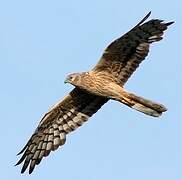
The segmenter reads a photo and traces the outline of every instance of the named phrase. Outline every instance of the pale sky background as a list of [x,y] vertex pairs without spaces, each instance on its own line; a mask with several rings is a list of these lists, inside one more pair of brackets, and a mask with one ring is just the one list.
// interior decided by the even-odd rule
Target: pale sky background
[[[33,0],[29,1],[21,0],[0,1],[0,73],[1,91],[0,95],[1,103],[1,127],[0,136],[1,140],[0,163],[0,179],[4,180],[21,179],[33,180],[48,179],[75,180],[182,180],[182,174],[182,111],[181,98],[182,87],[181,83],[182,75],[181,45],[182,23],[182,3],[178,0],[169,1],[159,0],[146,1],[98,0],[87,1],[81,0],[70,0],[66,1],[54,0],[50,1],[44,0]],[[68,136],[65,146],[53,153],[49,157],[44,159],[31,175],[26,174],[20,175],[21,166],[13,167],[19,158],[15,156],[26,143],[36,127],[40,119],[51,106],[66,95],[73,87],[63,83],[66,75],[72,72],[78,72],[88,70],[96,63],[105,47],[114,39],[126,32],[139,22],[151,9],[152,13],[151,18],[159,18],[169,21],[177,21],[166,31],[163,42],[153,44],[150,50],[150,54],[137,71],[128,82],[126,89],[153,100],[163,103],[168,107],[168,111],[160,118],[153,118],[128,108],[119,103],[111,101],[107,104],[83,126]]]

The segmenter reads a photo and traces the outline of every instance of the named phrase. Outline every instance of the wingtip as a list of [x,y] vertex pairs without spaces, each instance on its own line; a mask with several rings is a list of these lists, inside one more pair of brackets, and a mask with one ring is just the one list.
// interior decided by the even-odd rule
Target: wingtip
[[149,11],[146,15],[135,27],[130,30],[132,30],[137,27],[139,26],[147,20],[145,19],[149,19],[147,18],[151,15],[151,11]]
[[29,143],[29,140],[27,143],[17,155],[17,156],[23,153],[26,149]]
[[142,23],[147,19],[148,19],[151,14],[151,12],[150,10],[142,20],[141,19],[140,25]]
[[16,162],[18,163],[14,164],[14,166],[17,166],[21,163]]
[[15,155],[18,156],[23,153],[26,148],[25,146],[20,152]]
[[18,156],[23,153],[23,150],[21,151],[20,152],[15,155]]
[[172,21],[164,24],[168,25],[167,26],[171,25],[176,22],[174,21]]
[[16,166],[22,163],[24,160],[26,156],[25,152],[23,155],[15,165]]
[[21,174],[23,174],[24,173],[26,169],[23,169],[22,167]]
[[148,18],[151,14],[152,12],[150,10],[146,16]]
[[29,164],[29,161],[25,162],[21,170],[21,174],[23,174],[26,170]]
[[30,175],[33,171],[35,167],[34,165],[34,167],[30,167],[29,169],[29,173]]

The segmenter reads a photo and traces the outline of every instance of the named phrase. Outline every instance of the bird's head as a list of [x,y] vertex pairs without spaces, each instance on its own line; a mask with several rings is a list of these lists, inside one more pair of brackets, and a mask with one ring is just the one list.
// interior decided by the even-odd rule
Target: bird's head
[[69,83],[75,86],[80,86],[82,78],[86,73],[85,72],[83,73],[74,73],[67,76],[64,82],[65,83]]

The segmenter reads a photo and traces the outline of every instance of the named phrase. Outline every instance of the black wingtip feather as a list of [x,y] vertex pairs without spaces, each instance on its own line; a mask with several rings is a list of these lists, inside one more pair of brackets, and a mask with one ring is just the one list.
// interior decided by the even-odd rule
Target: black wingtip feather
[[26,149],[29,142],[23,147],[23,148],[17,155],[17,156],[23,153]]
[[167,26],[168,26],[176,22],[174,21],[172,21],[164,24]]
[[23,166],[21,170],[21,174],[23,174],[27,168],[29,164],[30,160],[30,159],[26,161],[25,161]]
[[42,158],[38,159],[37,158],[36,165],[39,165],[42,159]]
[[26,149],[29,144],[32,137],[33,137],[33,135],[22,149],[17,155],[17,156],[23,153]]
[[147,19],[151,14],[151,11],[149,11],[149,12],[146,16]]
[[29,174],[31,174],[33,172],[34,168],[30,168],[29,170]]
[[137,27],[143,23],[146,19],[148,19],[151,14],[151,11],[139,22],[133,29]]
[[29,168],[29,173],[30,175],[33,171],[35,167],[35,165],[31,166]]
[[22,163],[26,157],[26,156],[25,152],[22,157],[20,159],[15,165],[16,166]]

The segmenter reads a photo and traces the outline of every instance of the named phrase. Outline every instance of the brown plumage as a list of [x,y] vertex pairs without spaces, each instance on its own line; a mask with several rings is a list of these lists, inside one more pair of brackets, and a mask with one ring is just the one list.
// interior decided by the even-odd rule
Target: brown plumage
[[69,75],[65,81],[75,86],[75,88],[64,99],[59,102],[45,114],[31,138],[19,154],[24,153],[16,165],[18,165],[23,162],[22,173],[29,167],[29,174],[34,170],[35,166],[39,164],[43,157],[48,156],[50,152],[56,150],[57,148],[65,143],[67,134],[75,130],[85,122],[105,104],[110,99],[118,101],[136,110],[152,116],[157,117],[167,110],[163,105],[156,103],[138,96],[132,93],[126,91],[122,88],[131,75],[145,58],[149,51],[149,47],[151,43],[161,40],[163,33],[173,22],[165,23],[161,20],[157,19],[153,19],[145,23],[143,22],[149,17],[150,13],[148,13],[136,26],[123,36],[113,42],[107,47],[98,63],[91,71],[82,73],[77,73]]

